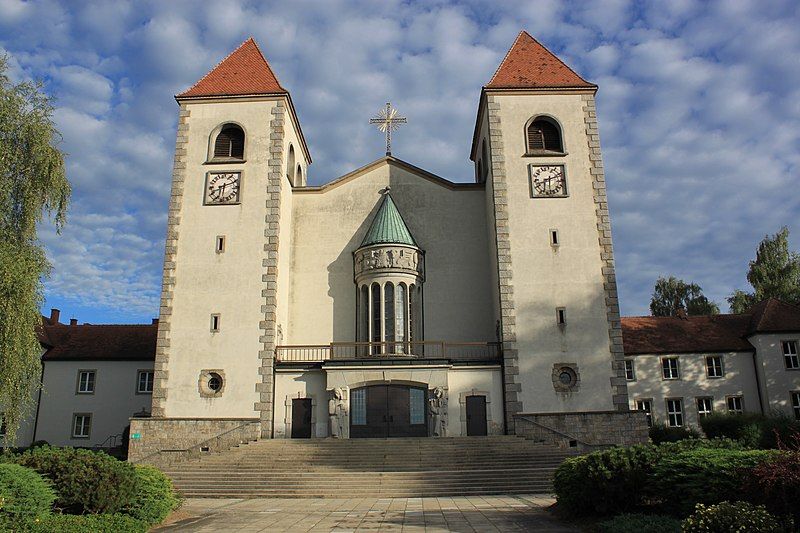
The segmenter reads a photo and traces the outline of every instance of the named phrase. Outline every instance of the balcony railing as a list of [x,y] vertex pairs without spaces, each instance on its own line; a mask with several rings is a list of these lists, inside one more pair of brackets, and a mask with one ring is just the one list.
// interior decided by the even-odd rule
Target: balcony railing
[[499,361],[501,357],[501,347],[499,343],[488,342],[451,342],[425,341],[423,342],[366,342],[344,343],[337,342],[324,345],[284,345],[276,347],[276,361],[281,362],[311,362],[358,360],[364,359],[377,360],[390,358],[395,359],[424,359],[445,360],[461,362],[478,361]]

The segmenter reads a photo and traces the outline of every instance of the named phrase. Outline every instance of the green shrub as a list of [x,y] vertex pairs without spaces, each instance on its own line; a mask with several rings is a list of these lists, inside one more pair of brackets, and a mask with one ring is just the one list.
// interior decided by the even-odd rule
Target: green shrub
[[779,452],[759,450],[741,450],[698,448],[698,449],[671,454],[663,454],[653,469],[650,488],[668,505],[664,510],[682,516],[688,515],[697,503],[714,504],[724,501],[732,494],[739,493],[750,470]]
[[622,512],[634,509],[642,504],[649,473],[658,455],[656,447],[651,445],[638,445],[625,448],[613,448],[565,460],[557,469],[554,476],[554,486],[558,503],[564,510],[573,514],[593,514],[604,515]]
[[762,506],[757,506],[744,502],[738,502],[732,503],[725,501],[716,505],[706,506],[702,504],[697,504],[695,512],[682,522],[682,533],[705,533],[740,532],[781,533],[784,529],[775,518]]
[[675,442],[687,439],[698,439],[702,436],[696,429],[683,427],[671,427],[665,424],[658,424],[656,423],[650,428],[649,433],[650,438],[654,444],[659,444],[669,442]]
[[178,507],[180,502],[174,491],[171,481],[161,471],[154,467],[146,465],[136,465],[135,469],[137,481],[137,491],[133,503],[125,509],[125,513],[150,525],[155,525],[161,523],[171,511]]
[[674,442],[665,442],[658,445],[658,451],[660,455],[671,454],[699,449],[717,449],[740,450],[746,449],[737,441],[726,438],[720,438],[708,439],[701,438],[697,439],[686,439]]
[[599,533],[681,533],[681,522],[673,517],[658,515],[634,514],[622,514],[611,519],[600,523],[597,525]]
[[72,515],[64,514],[54,514],[36,522],[28,522],[21,524],[11,531],[23,533],[147,533],[148,525],[130,516],[121,514]]
[[51,512],[56,495],[49,482],[44,479],[36,471],[14,464],[0,464],[0,515],[11,522],[18,520],[43,518]]
[[17,457],[17,463],[32,468],[52,481],[58,497],[56,505],[65,511],[76,514],[89,513],[114,513],[128,507],[133,503],[136,492],[136,474],[133,465],[119,461],[101,452],[70,448],[54,448],[45,446],[28,450]]
[[763,418],[760,424],[760,432],[759,447],[766,449],[776,449],[781,447],[781,445],[788,445],[798,437],[800,437],[800,421],[785,413],[781,412],[775,412]]
[[729,413],[714,413],[701,419],[699,424],[708,438],[725,437],[736,440],[746,446],[751,448],[774,449],[779,447],[779,442],[789,442],[793,435],[800,434],[800,422],[783,413],[773,413],[767,416],[754,413],[733,414]]

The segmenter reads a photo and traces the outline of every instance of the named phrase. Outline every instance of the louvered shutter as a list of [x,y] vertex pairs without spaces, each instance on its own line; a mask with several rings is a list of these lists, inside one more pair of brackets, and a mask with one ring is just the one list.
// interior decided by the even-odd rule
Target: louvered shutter
[[214,154],[214,158],[234,158],[243,159],[244,137],[244,133],[238,126],[225,126],[218,135],[215,141]]

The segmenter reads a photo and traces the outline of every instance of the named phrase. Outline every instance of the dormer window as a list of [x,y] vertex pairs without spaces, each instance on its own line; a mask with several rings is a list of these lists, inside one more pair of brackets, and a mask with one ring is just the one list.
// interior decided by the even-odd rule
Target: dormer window
[[226,160],[231,159],[242,160],[244,153],[244,133],[241,127],[234,124],[225,124],[215,139],[214,146],[214,159]]
[[526,155],[561,155],[564,153],[561,133],[560,128],[554,120],[547,117],[537,117],[528,124],[526,131]]

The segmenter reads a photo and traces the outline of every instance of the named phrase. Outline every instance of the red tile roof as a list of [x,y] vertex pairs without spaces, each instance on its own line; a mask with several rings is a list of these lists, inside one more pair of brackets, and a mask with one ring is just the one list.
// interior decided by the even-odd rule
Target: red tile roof
[[157,324],[139,325],[68,325],[60,324],[52,325],[48,323],[44,324],[39,333],[42,343],[52,347],[43,355],[43,361],[64,360],[109,360],[132,361],[153,361],[155,356]]
[[746,340],[748,336],[758,333],[783,332],[800,332],[800,308],[774,299],[769,299],[753,306],[746,314],[728,314],[707,316],[671,317],[625,317],[621,319],[625,355],[642,354],[741,351],[753,351],[754,347]]
[[177,98],[185,98],[215,96],[232,96],[274,94],[286,94],[287,92],[280,84],[252,36],[242,44],[188,90],[178,95]]
[[576,73],[545,47],[525,31],[521,31],[490,81],[485,87],[489,89],[498,88],[597,88],[594,84],[588,82]]

